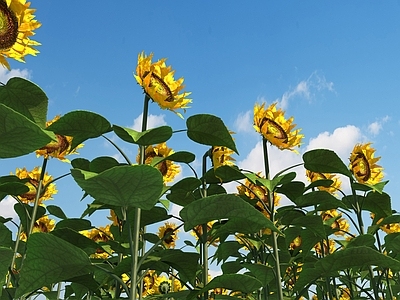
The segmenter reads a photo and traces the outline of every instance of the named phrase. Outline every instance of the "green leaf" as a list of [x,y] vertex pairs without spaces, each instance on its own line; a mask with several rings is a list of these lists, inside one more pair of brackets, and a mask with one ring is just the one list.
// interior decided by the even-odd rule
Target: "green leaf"
[[187,134],[189,138],[195,142],[205,145],[214,146],[224,146],[234,151],[239,154],[237,150],[233,139],[227,128],[221,119],[215,116],[207,114],[200,114],[189,117],[186,122],[187,126]]
[[251,293],[257,290],[262,287],[262,282],[255,278],[251,276],[243,274],[224,274],[216,277],[212,280],[203,288],[201,292],[204,292],[216,288],[224,288],[235,291],[240,291],[244,293]]
[[0,158],[9,158],[16,157],[28,154],[46,145],[51,141],[56,139],[54,134],[43,129],[28,118],[3,104],[0,104],[0,138],[1,142],[0,153]]
[[57,217],[58,218],[63,219],[67,219],[67,217],[61,208],[57,206],[53,205],[48,205],[46,208],[48,212],[52,215]]
[[188,164],[194,161],[195,160],[195,156],[193,153],[185,151],[179,151],[170,155],[164,159],[162,160],[168,160],[176,162],[184,163]]
[[61,229],[56,228],[56,229],[50,232],[50,234],[54,235],[60,238],[85,251],[88,255],[93,254],[95,253],[98,248],[100,248],[99,244],[74,230],[69,228],[59,228]]
[[100,173],[106,170],[116,166],[120,165],[120,164],[117,160],[112,157],[102,156],[103,157],[98,157],[92,160],[89,164],[89,170],[92,172],[96,173]]
[[[148,225],[163,221],[169,219],[171,216],[167,214],[167,212],[164,208],[155,206],[149,210],[142,210],[141,213],[141,228]],[[135,220],[132,216],[131,220]],[[132,212],[134,212],[133,209]]]
[[215,259],[217,259],[217,261],[218,265],[221,261],[226,261],[228,258],[233,257],[241,257],[241,253],[240,255],[239,250],[240,249],[244,246],[243,245],[236,241],[226,241],[224,242],[219,244],[217,249],[215,253]]
[[18,178],[17,176],[13,175],[7,175],[9,176],[4,176],[0,177],[0,201],[5,197],[8,195],[13,195],[15,196],[23,194],[29,191],[29,188],[25,185],[25,181]]
[[19,286],[15,295],[17,298],[27,293],[35,290],[49,284],[60,282],[69,278],[78,276],[90,273],[91,268],[91,264],[89,259],[85,252],[79,248],[53,235],[44,233],[35,233],[28,237],[26,258],[22,267],[20,275]]
[[58,120],[49,126],[47,129],[57,134],[69,136],[73,137],[71,149],[75,148],[80,144],[88,139],[98,137],[105,133],[111,131],[111,124],[102,116],[92,112],[86,111],[73,111],[68,113],[63,116]]
[[7,247],[11,248],[13,246],[12,233],[3,223],[0,223],[0,247]]
[[0,103],[1,103],[18,112],[42,128],[46,128],[48,100],[46,95],[39,86],[25,79],[16,77],[8,80],[7,84],[0,87]]
[[115,206],[126,207],[138,207],[144,209],[151,209],[159,199],[163,188],[163,181],[161,173],[156,169],[147,165],[136,165],[132,166],[126,165],[124,166],[117,166],[98,174],[77,169],[72,169],[71,174],[80,187],[86,191],[92,197],[102,203]]
[[167,249],[162,251],[160,256],[162,262],[166,263],[174,269],[176,269],[179,273],[179,277],[184,281],[191,281],[195,279],[198,266],[199,253],[184,252],[178,249]]
[[71,161],[71,163],[72,167],[76,169],[82,169],[80,170],[90,171],[90,161],[86,159],[82,158],[76,158]]
[[171,138],[172,134],[172,128],[168,126],[162,126],[150,129],[143,132],[139,132],[129,128],[117,126],[118,125],[113,125],[113,130],[117,135],[119,137],[123,140],[130,143],[146,146],[165,142]]
[[396,232],[397,233],[392,233],[387,235],[384,237],[385,241],[385,250],[396,253],[396,254],[400,252],[400,233]]
[[[214,195],[197,200],[185,206],[180,212],[180,216],[185,222],[184,229],[187,231],[200,224],[204,224],[210,221],[229,218],[235,218],[235,220],[239,220],[245,226],[251,226],[253,232],[263,228],[268,228],[277,231],[277,229],[270,220],[265,217],[261,212],[257,211],[254,207],[237,196],[232,194],[222,194],[218,195]],[[246,220],[248,221],[246,225]]]
[[170,187],[170,192],[167,196],[167,199],[174,203],[179,205],[181,206],[185,206],[190,203],[194,201],[195,199],[193,192],[195,190],[201,185],[201,181],[199,179],[192,177],[186,177],[173,185],[173,186]]
[[337,173],[342,174],[352,179],[352,174],[347,167],[338,156],[335,152],[330,150],[324,149],[318,149],[305,152],[303,156],[304,165],[306,169],[314,172],[325,173]]
[[[23,203],[17,203],[13,206],[15,211],[18,215],[20,220],[23,227],[23,231],[25,231],[29,228],[30,224],[30,215],[31,217],[33,211],[33,207],[27,204]],[[37,206],[36,220],[43,216],[46,212],[46,209],[42,206]]]
[[277,187],[276,192],[282,194],[286,196],[292,201],[299,197],[303,194],[304,188],[305,186],[303,182],[295,181],[291,181],[293,182],[286,183],[279,187]]
[[323,240],[326,236],[325,229],[322,220],[321,216],[313,215],[308,215],[301,217],[297,218],[292,221],[292,225],[296,225],[307,228],[313,232],[317,235]]
[[374,235],[370,234],[364,234],[359,236],[358,236],[350,240],[349,245],[348,243],[347,248],[362,246],[367,246],[373,248],[375,243],[375,239]]
[[246,268],[254,275],[255,279],[256,278],[262,282],[263,286],[267,286],[275,277],[273,268],[271,266],[267,266],[262,264],[254,264],[246,263],[242,266]]
[[344,203],[333,196],[329,193],[325,191],[315,191],[313,192],[307,193],[293,200],[292,200],[297,206],[302,207],[313,206],[317,206],[317,210],[322,211],[331,209],[335,209],[339,207],[348,210],[348,207]]
[[[5,247],[0,246],[0,288],[2,287],[9,269],[10,268],[13,255],[13,250],[10,249]],[[1,291],[0,294],[1,296]]]
[[93,228],[92,224],[91,224],[90,220],[75,218],[68,218],[70,219],[65,219],[58,222],[56,225],[55,229],[57,229],[68,228],[76,231],[87,230]]
[[222,179],[222,181],[225,182],[229,182],[237,180],[240,180],[245,178],[244,174],[241,173],[237,166],[234,166],[224,165],[219,167],[214,171],[215,175],[219,180],[220,183]]

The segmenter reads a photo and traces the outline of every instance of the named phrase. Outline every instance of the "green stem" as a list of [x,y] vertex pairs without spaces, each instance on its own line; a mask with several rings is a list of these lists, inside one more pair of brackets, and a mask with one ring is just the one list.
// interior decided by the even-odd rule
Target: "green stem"
[[130,160],[122,150],[122,149],[118,147],[119,146],[115,144],[117,143],[115,143],[110,139],[103,135],[101,136],[104,138],[112,144],[124,158],[129,165],[133,165],[132,164]]
[[[279,251],[277,240],[277,233],[274,231],[272,231],[273,253],[275,260],[275,268],[276,282],[278,297],[279,300],[283,300],[283,294],[281,280],[280,264]],[[263,137],[263,147],[264,159],[265,175],[267,179],[270,179],[270,170],[269,165],[267,143],[268,141]],[[268,191],[268,200],[271,213],[270,214],[270,219],[273,224],[275,222],[274,207],[274,196],[273,191]]]
[[12,271],[14,268],[15,263],[18,252],[19,242],[20,242],[20,238],[19,238],[22,231],[22,225],[21,223],[18,227],[17,235],[15,244],[14,249],[14,251],[10,267],[10,271],[7,277],[6,286],[8,287],[11,281],[12,273]]
[[[201,241],[202,253],[203,275],[203,286],[206,286],[208,282],[208,253],[207,238],[208,240],[207,234],[208,236],[207,227],[207,223],[203,224],[202,225],[202,236],[200,240]],[[205,177],[205,176],[207,169],[207,160],[209,156],[209,151],[208,151],[203,155],[202,172],[202,196],[203,198],[207,197],[207,183]],[[204,291],[204,300],[208,300],[208,291]]]
[[34,201],[33,211],[31,216],[31,220],[29,228],[27,232],[27,238],[32,233],[36,219],[37,211],[37,209],[39,205],[39,200],[41,196],[42,191],[43,181],[47,164],[47,160],[48,159],[44,158],[43,161],[41,172],[37,189],[35,197],[35,203]]
[[[137,288],[138,270],[139,269],[138,262],[139,249],[140,229],[141,213],[141,209],[135,206],[134,211],[133,234],[129,223],[129,236],[131,247],[132,258],[131,273],[131,292],[130,299],[132,300],[136,299],[137,292]],[[146,94],[145,94],[143,110],[142,119],[142,132],[146,131],[147,127],[148,109],[150,97]],[[145,146],[141,145],[140,148],[140,159],[139,164],[145,164]],[[142,298],[142,288],[139,289],[139,300],[143,299]],[[143,254],[145,251],[145,244],[143,241],[143,245],[141,251]],[[140,280],[139,286],[142,287],[144,281]]]

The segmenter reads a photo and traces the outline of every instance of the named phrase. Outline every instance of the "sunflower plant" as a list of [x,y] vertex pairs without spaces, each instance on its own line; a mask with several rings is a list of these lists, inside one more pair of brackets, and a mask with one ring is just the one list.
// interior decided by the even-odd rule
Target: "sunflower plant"
[[[278,103],[254,105],[254,128],[260,135],[263,147],[259,171],[242,170],[234,164],[239,153],[232,135],[221,118],[208,114],[191,115],[186,119],[184,131],[194,147],[203,151],[200,170],[196,166],[196,154],[184,149],[169,148],[176,132],[169,125],[147,129],[148,108],[152,101],[182,117],[191,100],[189,91],[184,93],[183,78],[175,79],[175,72],[163,58],[153,63],[153,54],[139,53],[134,77],[143,96],[143,121],[141,131],[110,123],[106,117],[90,111],[71,111],[50,121],[47,115],[48,99],[44,91],[32,82],[21,78],[12,78],[0,88],[0,158],[5,159],[32,154],[28,159],[40,159],[43,165],[30,170],[18,165],[15,174],[11,172],[0,177],[0,200],[11,196],[15,201],[16,220],[0,217],[0,299],[25,299],[42,295],[50,299],[330,299],[395,299],[400,296],[400,241],[400,218],[392,209],[390,196],[384,192],[384,174],[371,143],[355,145],[348,162],[343,162],[335,152],[327,149],[317,149],[302,153],[302,163],[275,174],[270,173],[270,147],[297,152],[304,137],[294,123],[294,117],[287,118]],[[13,57],[10,52],[15,43],[34,45],[24,22],[33,22],[30,31],[39,27],[26,1],[0,1],[2,24],[6,21],[26,35],[10,41],[2,57]],[[58,201],[63,192],[55,186],[60,180],[68,180],[82,189],[82,198],[89,203],[79,218],[68,217]],[[91,159],[73,157],[84,144],[93,143],[98,139],[106,139],[121,155],[123,162],[106,156]],[[70,173],[56,177],[49,174],[49,165],[56,167],[57,159],[70,164]],[[94,226],[90,218],[95,212],[106,210],[110,215],[101,226]],[[122,150],[121,143],[137,147],[138,155],[132,158]],[[226,188],[227,183],[237,185],[237,192],[229,193]],[[220,268],[220,276],[210,276],[211,266]],[[184,165],[189,168],[191,174],[177,176]],[[347,193],[341,187],[344,180],[349,182],[351,192]],[[296,179],[298,174],[306,174],[307,182]],[[28,97],[17,97],[22,92],[31,93]]]

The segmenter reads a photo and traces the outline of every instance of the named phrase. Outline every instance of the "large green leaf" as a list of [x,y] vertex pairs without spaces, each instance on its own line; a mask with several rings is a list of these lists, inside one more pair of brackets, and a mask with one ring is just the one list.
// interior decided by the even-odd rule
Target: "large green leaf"
[[90,273],[91,265],[90,260],[85,252],[79,248],[64,240],[53,235],[44,233],[35,233],[28,237],[26,258],[22,267],[20,275],[19,286],[15,296],[18,297],[49,284],[60,282],[69,278]]
[[0,102],[18,112],[42,128],[45,128],[47,115],[48,103],[48,99],[46,95],[39,86],[25,79],[16,77],[9,79],[6,85],[0,86]]
[[308,170],[315,172],[324,173],[337,173],[342,174],[351,178],[352,174],[347,167],[334,151],[329,150],[325,149],[318,149],[312,150],[307,152],[303,154],[304,167]]
[[7,175],[9,176],[4,176],[0,177],[0,201],[5,197],[8,195],[14,195],[14,196],[23,194],[29,191],[29,187],[25,185],[25,181],[21,179],[14,175]]
[[[23,203],[17,203],[13,206],[15,211],[18,215],[22,225],[24,231],[26,232],[30,225],[31,216],[33,212],[33,207],[27,204]],[[42,206],[37,206],[36,220],[43,216],[46,212],[46,209]]]
[[137,165],[131,166],[128,165],[124,166],[117,166],[109,169],[99,174],[94,173],[78,169],[72,169],[71,174],[80,187],[95,199],[102,203],[122,207],[138,207],[144,209],[151,209],[158,200],[162,192],[163,186],[163,181],[161,173],[156,169],[147,165]]
[[339,207],[347,210],[348,208],[343,202],[339,200],[329,193],[325,191],[312,191],[314,192],[307,193],[296,198],[292,200],[297,206],[302,207],[313,206],[317,206],[317,210],[322,211],[333,209],[335,209]]
[[13,245],[12,236],[12,232],[2,223],[0,223],[0,247],[7,247],[11,248]]
[[[214,195],[197,200],[185,206],[180,212],[180,216],[185,222],[184,229],[187,231],[200,224],[204,224],[210,221],[215,220],[230,218],[240,219],[242,226],[251,225],[252,230],[258,230],[264,228],[268,228],[277,231],[277,230],[270,220],[265,217],[261,212],[257,211],[254,207],[237,196],[232,194],[221,194],[217,195]],[[246,224],[245,220],[249,222]]]
[[[9,248],[4,247],[0,246],[0,287],[2,287],[9,269],[10,268],[13,255],[13,250],[12,250]],[[1,291],[0,294],[1,296]]]
[[143,132],[139,132],[129,128],[121,127],[113,124],[113,131],[123,140],[127,142],[145,146],[150,145],[161,143],[165,142],[171,138],[172,134],[172,128],[168,126],[163,126],[150,129]]
[[184,206],[194,201],[195,199],[193,192],[195,190],[201,185],[201,181],[199,179],[192,177],[186,177],[173,185],[173,186],[170,187],[170,192],[167,196],[167,199],[176,204],[181,205],[179,206]]
[[187,134],[190,139],[198,143],[211,146],[224,146],[238,153],[237,149],[232,137],[227,128],[221,119],[215,116],[207,114],[200,114],[189,117],[186,122],[187,126]]
[[52,140],[57,140],[54,134],[45,130],[22,114],[0,103],[0,138],[1,142],[0,153],[0,158],[9,158],[16,157],[28,154],[48,144]]
[[111,125],[104,117],[98,114],[92,112],[86,111],[73,111],[68,113],[63,116],[58,120],[49,126],[47,129],[61,135],[72,136],[73,138],[71,146],[71,149],[73,149],[87,139],[99,137],[99,136],[112,130]]

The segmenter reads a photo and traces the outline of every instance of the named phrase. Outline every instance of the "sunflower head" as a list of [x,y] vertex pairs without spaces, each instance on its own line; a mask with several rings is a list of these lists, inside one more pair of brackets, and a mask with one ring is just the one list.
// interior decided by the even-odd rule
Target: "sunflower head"
[[[55,226],[55,220],[51,219],[49,219],[47,215],[45,215],[35,221],[34,226],[32,230],[32,233],[41,232],[47,233],[53,230]],[[25,232],[21,232],[20,236],[20,240],[25,241],[26,243],[27,237],[27,236]]]
[[[189,233],[193,236],[198,240],[199,236],[202,236],[203,234],[203,225],[200,224],[200,225],[195,226],[191,232]],[[219,238],[215,239],[213,239],[213,236],[209,234],[207,236],[207,242],[216,247],[217,247],[220,241]],[[209,232],[211,231],[213,226],[217,221],[211,221],[206,224],[207,228],[207,232]]]
[[[81,234],[94,241],[97,243],[102,242],[104,243],[110,240],[113,240],[113,236],[110,230],[110,225],[108,225],[104,227],[94,228],[90,230],[85,230],[80,232]],[[91,257],[101,259],[107,259],[110,255],[109,253],[105,251],[102,247],[99,247],[96,251],[96,253],[92,254]]]
[[158,233],[159,239],[163,239],[163,243],[166,248],[175,248],[175,243],[177,239],[177,234],[180,230],[176,230],[176,225],[173,223],[166,222],[164,226],[159,227]]
[[[172,149],[167,147],[166,142],[153,146],[148,146],[145,150],[145,164],[151,164],[154,158],[158,157],[159,158],[164,158],[174,153]],[[164,160],[156,165],[159,170],[163,176],[164,183],[173,181],[175,177],[180,171],[180,167],[172,161],[168,160]],[[139,164],[140,158],[140,152],[136,159]]]
[[359,144],[355,145],[350,157],[350,169],[353,174],[358,182],[373,185],[380,182],[383,178],[383,168],[376,164],[380,159],[380,157],[375,158],[375,149],[371,147],[371,143],[364,144]]
[[[56,134],[57,141],[51,141],[50,143],[36,151],[37,157],[42,156],[47,159],[51,157],[57,158],[62,161],[69,162],[69,160],[64,156],[71,154],[78,154],[77,149],[82,148],[83,144],[79,145],[73,149],[71,149],[71,146],[73,138],[69,136],[67,136]],[[58,114],[53,120],[46,122],[46,127],[48,127],[59,119],[61,118]]]
[[164,58],[156,62],[152,63],[153,54],[146,56],[143,52],[138,55],[138,62],[134,76],[137,82],[143,89],[145,93],[163,109],[167,109],[173,111],[181,117],[183,116],[175,110],[182,109],[185,111],[192,99],[187,98],[190,94],[190,92],[186,92],[180,93],[184,87],[183,83],[184,79],[182,78],[175,80],[174,75],[175,71],[171,67],[166,65],[166,59]]
[[39,51],[32,47],[41,44],[30,39],[30,36],[35,35],[34,30],[40,27],[41,23],[34,19],[36,17],[32,14],[36,11],[29,8],[30,2],[27,3],[26,0],[0,0],[0,64],[10,70],[10,66],[5,58],[11,58],[24,63],[24,57],[29,54],[35,56]]
[[321,212],[321,215],[323,222],[330,224],[331,228],[335,230],[334,234],[340,236],[342,236],[346,234],[347,231],[348,233],[350,229],[350,225],[348,222],[345,218],[342,218],[342,214],[335,209],[332,209],[327,211]]
[[254,107],[254,129],[273,145],[282,150],[286,149],[297,152],[294,148],[301,146],[301,141],[304,135],[300,134],[300,129],[293,130],[297,125],[293,123],[293,116],[287,120],[284,116],[284,112],[280,109],[276,108],[277,103],[273,103],[267,109],[264,102],[262,105],[256,103]]
[[234,165],[234,163],[232,163],[236,160],[230,156],[234,153],[234,151],[226,147],[222,146],[213,146],[211,149],[211,157],[214,169],[216,169],[221,166],[226,165]]
[[306,171],[306,176],[309,181],[312,182],[319,180],[331,180],[334,182],[328,187],[318,186],[319,191],[324,191],[328,192],[333,195],[335,195],[337,191],[341,188],[341,182],[340,178],[336,175],[335,174],[323,173],[314,172],[307,170]]
[[[16,171],[16,176],[21,179],[28,179],[26,184],[30,190],[26,193],[18,196],[21,202],[28,204],[30,203],[34,203],[40,178],[41,168],[35,167],[32,171],[28,171],[25,167],[21,169],[17,168]],[[57,193],[56,184],[52,183],[53,177],[46,172],[43,178],[43,185],[42,185],[45,189],[40,198],[39,199],[39,205],[44,201],[48,200],[53,199],[53,195]]]

